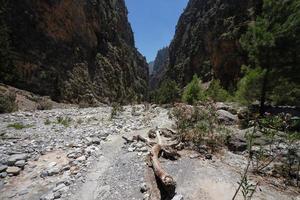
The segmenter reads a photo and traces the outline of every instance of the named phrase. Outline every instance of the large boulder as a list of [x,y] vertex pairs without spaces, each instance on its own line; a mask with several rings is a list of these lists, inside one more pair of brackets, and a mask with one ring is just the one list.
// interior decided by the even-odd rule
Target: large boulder
[[219,121],[228,125],[237,123],[238,121],[238,117],[235,115],[234,115],[231,113],[225,110],[219,110],[215,113],[217,113],[218,119]]

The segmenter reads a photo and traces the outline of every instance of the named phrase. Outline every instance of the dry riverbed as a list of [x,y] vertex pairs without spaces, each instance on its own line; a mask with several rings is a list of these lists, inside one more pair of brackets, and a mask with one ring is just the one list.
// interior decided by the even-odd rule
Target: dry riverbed
[[[137,134],[146,135],[151,128],[172,128],[173,121],[169,118],[167,109],[153,106],[146,110],[143,104],[136,106],[126,106],[123,111],[112,120],[110,116],[112,107],[104,107],[80,109],[75,108],[67,109],[56,109],[48,111],[22,112],[0,115],[0,199],[7,200],[11,199],[20,200],[26,199],[35,200],[51,200],[55,199],[86,200],[102,199],[109,200],[132,200],[147,199],[147,194],[140,191],[145,185],[144,175],[146,167],[145,157],[150,149],[143,144],[125,145],[122,136],[130,137]],[[182,156],[178,161],[161,160],[163,165],[176,180],[178,197],[183,196],[185,200],[208,200],[231,199],[234,193],[246,163],[245,157],[225,151],[219,155],[213,155],[212,159],[206,159],[204,155],[195,156],[195,152],[185,150],[180,152]],[[285,190],[271,185],[272,180],[266,181],[259,177],[251,177],[254,182],[261,181],[253,199],[265,199],[269,200],[282,199],[300,199],[298,194],[290,188]]]

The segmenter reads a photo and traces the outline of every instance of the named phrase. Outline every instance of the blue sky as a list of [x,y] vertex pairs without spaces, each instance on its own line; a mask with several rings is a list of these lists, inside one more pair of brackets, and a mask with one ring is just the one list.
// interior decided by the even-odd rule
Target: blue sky
[[148,62],[154,60],[156,55],[157,51],[163,47],[168,45],[174,36],[175,30],[176,25],[180,16],[187,4],[188,0],[125,0],[129,13],[129,19],[134,33],[136,46],[141,53],[146,57]]

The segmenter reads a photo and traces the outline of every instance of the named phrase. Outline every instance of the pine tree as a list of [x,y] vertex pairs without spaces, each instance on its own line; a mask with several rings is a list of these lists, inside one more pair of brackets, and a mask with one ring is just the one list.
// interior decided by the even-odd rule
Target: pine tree
[[[289,0],[285,1],[269,0],[264,0],[262,14],[253,21],[250,24],[247,32],[242,36],[240,41],[242,46],[248,53],[250,63],[248,67],[262,69],[259,75],[263,77],[261,82],[260,91],[260,95],[259,99],[261,104],[260,114],[264,114],[264,106],[267,99],[273,100],[274,92],[279,91],[275,89],[281,85],[281,81],[286,81],[288,80],[296,84],[296,88],[300,86],[299,81],[300,80],[299,71],[300,29],[300,0]],[[297,102],[292,102],[293,104],[297,104]]]

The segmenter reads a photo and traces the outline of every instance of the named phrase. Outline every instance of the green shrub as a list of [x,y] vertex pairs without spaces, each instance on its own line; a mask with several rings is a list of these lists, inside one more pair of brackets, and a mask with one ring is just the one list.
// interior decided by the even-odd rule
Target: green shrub
[[245,71],[245,76],[239,81],[237,90],[235,94],[235,99],[239,102],[243,104],[250,104],[259,99],[261,94],[261,88],[264,71],[260,68],[252,69],[246,69],[244,66],[243,70]]
[[201,82],[197,75],[194,75],[192,80],[186,87],[184,91],[182,96],[182,100],[187,103],[192,105],[196,103],[197,101],[201,101],[205,100],[205,95],[203,89],[200,84],[201,84]]
[[16,94],[12,92],[5,92],[4,94],[0,94],[0,113],[6,113],[13,112],[18,110],[18,107],[15,101],[16,99]]
[[274,104],[279,105],[293,105],[300,106],[300,85],[294,82],[282,79],[280,80],[279,80],[277,84],[274,88],[271,95],[270,94],[270,98]]
[[40,110],[51,110],[53,106],[51,101],[49,99],[42,97],[44,98],[40,98],[42,99],[38,101],[38,104],[37,109]]
[[57,119],[56,123],[59,124],[60,124],[66,127],[69,127],[72,121],[73,120],[69,117],[65,117],[60,116],[58,117],[57,118]]
[[13,128],[17,130],[22,130],[20,129],[29,128],[33,126],[31,125],[25,125],[21,123],[17,123],[19,122],[11,124],[10,124],[6,127],[11,128]]
[[110,119],[114,119],[118,114],[124,110],[122,106],[118,103],[113,103],[112,106],[111,112]]
[[224,89],[222,87],[219,80],[214,79],[211,83],[207,91],[205,92],[206,96],[210,98],[215,101],[223,102],[228,100],[232,98],[231,97],[229,93]]
[[151,99],[156,103],[163,104],[174,103],[180,96],[180,90],[178,85],[175,81],[171,80],[167,80],[163,81],[159,89],[155,91],[151,92]]

